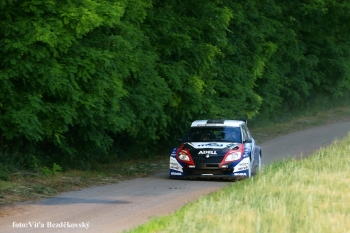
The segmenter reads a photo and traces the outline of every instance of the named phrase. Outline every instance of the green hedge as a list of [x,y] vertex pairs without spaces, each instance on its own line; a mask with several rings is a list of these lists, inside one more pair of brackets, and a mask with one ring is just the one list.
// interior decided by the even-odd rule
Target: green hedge
[[160,148],[183,135],[190,121],[206,118],[251,118],[259,114],[271,114],[283,105],[291,106],[302,105],[304,100],[319,94],[342,96],[350,90],[350,46],[348,24],[350,3],[338,0],[301,1],[245,0],[230,1],[226,0],[181,1],[171,0],[98,0],[93,1],[69,0],[5,0],[0,3],[0,102],[0,144],[3,164],[10,160],[7,156],[14,153],[25,161],[34,156],[45,164],[55,163],[65,166],[86,168],[91,161],[104,161],[129,156],[151,156]]

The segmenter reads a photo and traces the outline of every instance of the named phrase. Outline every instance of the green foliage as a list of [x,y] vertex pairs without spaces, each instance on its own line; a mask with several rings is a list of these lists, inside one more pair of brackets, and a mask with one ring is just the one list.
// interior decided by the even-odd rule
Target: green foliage
[[9,173],[6,168],[0,165],[0,180],[4,181],[8,181],[9,179]]
[[[344,23],[349,21],[349,15],[343,12],[344,9],[349,9],[350,5],[342,1],[326,0],[319,1],[295,1],[291,2],[283,1],[279,4],[277,14],[272,14],[270,7],[260,8],[264,11],[269,11],[268,18],[273,19],[278,26],[276,32],[268,36],[267,38],[277,44],[278,48],[270,63],[268,64],[267,77],[262,79],[260,83],[270,84],[271,80],[275,80],[281,84],[279,86],[271,85],[280,91],[278,96],[282,98],[282,104],[294,107],[298,105],[302,105],[305,100],[318,94],[334,96],[342,96],[350,86],[344,83],[348,83],[348,68],[349,54],[345,52],[345,48],[349,49],[349,42],[345,38],[349,36],[349,32]],[[273,79],[269,78],[273,75],[278,77]]]
[[[1,6],[0,24],[3,29],[0,36],[1,55],[2,61],[0,75],[0,103],[0,136],[12,149],[15,142],[23,145],[24,151],[30,144],[38,149],[35,153],[49,161],[60,161],[74,166],[74,161],[88,161],[106,156],[113,143],[113,134],[133,131],[142,127],[140,121],[150,118],[154,128],[150,129],[152,136],[158,126],[154,119],[163,115],[162,108],[166,86],[162,80],[154,71],[152,65],[155,61],[155,57],[147,48],[147,42],[135,22],[142,22],[148,4],[144,2],[140,5],[133,1],[47,1],[43,2],[27,0],[19,2],[13,1]],[[153,97],[132,92],[139,89],[147,94],[152,93]],[[160,101],[155,105],[151,104],[155,99]],[[160,96],[154,93],[158,87]],[[128,84],[136,82],[137,87]],[[144,113],[145,108],[152,114]],[[146,117],[138,117],[142,113]]]
[[54,176],[58,175],[61,170],[62,172],[62,167],[61,167],[55,163],[54,162],[51,169],[46,166],[45,166],[41,168],[40,169],[41,173],[45,175],[47,177]]
[[0,150],[10,154],[17,154],[21,162],[16,164],[33,164],[32,155],[45,165],[57,162],[68,167],[88,168],[91,161],[108,161],[122,157],[142,148],[143,156],[152,156],[161,145],[168,145],[170,141],[183,135],[189,123],[195,119],[214,118],[251,118],[259,114],[271,115],[282,106],[295,107],[317,95],[344,96],[350,90],[350,45],[348,28],[350,3],[338,0],[298,1],[253,0],[219,1],[103,0],[89,1],[67,0],[6,0],[0,2],[0,60]]

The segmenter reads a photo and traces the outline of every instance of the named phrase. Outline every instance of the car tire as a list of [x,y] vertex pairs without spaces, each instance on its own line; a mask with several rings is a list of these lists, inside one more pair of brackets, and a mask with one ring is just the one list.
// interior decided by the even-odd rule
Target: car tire
[[248,178],[251,178],[252,174],[252,169],[253,163],[252,165],[251,158],[249,163],[248,170]]
[[254,167],[253,171],[253,175],[255,175],[261,171],[262,167],[262,166],[261,151],[260,153],[259,151],[258,160],[255,166]]
[[262,169],[262,157],[260,152],[259,154],[259,158],[257,172],[260,172]]

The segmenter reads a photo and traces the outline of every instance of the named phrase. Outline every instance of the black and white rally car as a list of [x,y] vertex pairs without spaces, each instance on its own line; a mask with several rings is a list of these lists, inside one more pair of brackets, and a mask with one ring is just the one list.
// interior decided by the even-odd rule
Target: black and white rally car
[[261,162],[262,155],[260,147],[256,145],[255,141],[251,135],[245,121],[237,120],[197,120],[192,123],[187,135],[182,141],[181,145],[171,151],[170,160],[170,178],[180,179],[183,178],[219,178],[236,179],[249,178],[255,173],[261,170]]

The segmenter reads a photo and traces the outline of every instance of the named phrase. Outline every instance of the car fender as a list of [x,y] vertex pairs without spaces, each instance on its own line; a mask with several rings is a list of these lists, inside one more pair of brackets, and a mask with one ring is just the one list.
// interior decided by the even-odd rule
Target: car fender
[[176,155],[177,151],[178,148],[174,148],[171,150],[170,157],[169,177],[171,178],[174,177],[183,177],[184,175],[183,170],[184,164],[176,159]]

